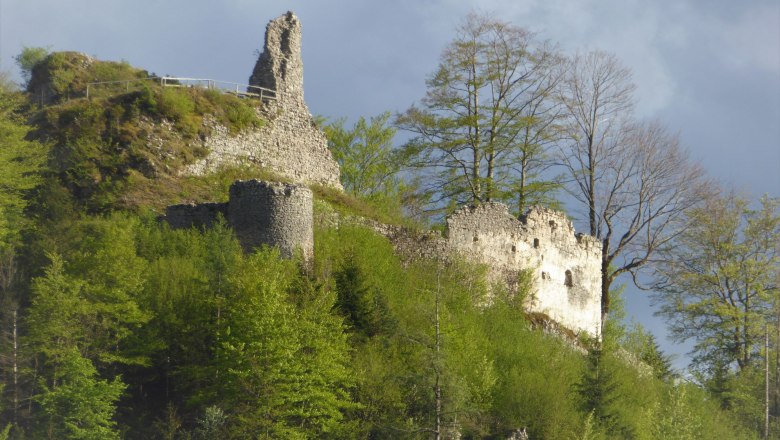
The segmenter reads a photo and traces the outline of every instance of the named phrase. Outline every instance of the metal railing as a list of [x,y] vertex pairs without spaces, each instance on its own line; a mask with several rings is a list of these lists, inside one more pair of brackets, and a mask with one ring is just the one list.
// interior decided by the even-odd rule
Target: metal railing
[[163,76],[165,77],[152,77],[128,80],[91,82],[86,84],[86,97],[90,98],[90,90],[101,86],[118,85],[124,85],[125,91],[129,92],[131,88],[131,84],[149,81],[159,82],[162,87],[193,87],[204,88],[210,90],[218,90],[224,93],[229,93],[241,97],[256,98],[264,101],[271,100],[276,100],[276,91],[267,88],[245,84],[209,79]]
[[276,91],[262,87],[245,84],[209,79],[177,77],[170,77],[166,76],[160,78],[161,85],[165,87],[201,87],[212,90],[220,90],[225,93],[230,93],[239,96],[244,96],[258,98],[262,100],[276,100]]

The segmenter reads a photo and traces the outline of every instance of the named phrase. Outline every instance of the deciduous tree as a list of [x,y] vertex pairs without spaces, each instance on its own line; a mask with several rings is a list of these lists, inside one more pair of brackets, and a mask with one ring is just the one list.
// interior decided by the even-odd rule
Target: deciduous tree
[[328,139],[328,145],[335,159],[340,165],[342,183],[346,191],[358,196],[368,197],[395,192],[399,183],[394,177],[399,171],[399,164],[394,155],[392,141],[396,131],[392,126],[387,126],[391,113],[384,113],[367,120],[362,116],[351,129],[345,127],[345,119],[339,119],[323,127]]
[[482,202],[504,198],[517,198],[520,206],[550,190],[547,186],[532,186],[544,161],[544,148],[554,130],[557,111],[549,98],[558,80],[558,56],[549,44],[537,41],[529,31],[488,16],[471,14],[457,30],[457,36],[442,53],[438,69],[427,81],[428,89],[421,107],[413,106],[396,118],[397,125],[415,136],[405,147],[411,167],[426,171],[430,184],[426,190],[436,195],[435,201],[463,203]]
[[654,255],[684,228],[683,213],[699,202],[706,188],[701,167],[691,162],[675,134],[671,133],[659,121],[635,122],[632,117],[634,87],[629,70],[622,66],[613,55],[602,52],[592,52],[585,56],[577,56],[570,63],[563,84],[561,98],[565,105],[568,119],[568,139],[562,143],[561,160],[568,174],[568,190],[587,214],[590,234],[602,241],[602,283],[601,302],[602,322],[606,321],[610,308],[610,288],[617,277],[625,273],[631,273],[637,282],[637,272],[651,262]]
[[766,319],[773,315],[772,307],[778,291],[776,282],[780,268],[780,257],[777,253],[777,244],[780,239],[780,215],[777,211],[779,200],[763,197],[757,210],[751,209],[748,200],[732,195],[711,198],[703,205],[687,212],[688,228],[681,232],[674,245],[663,251],[662,264],[658,267],[656,288],[658,292],[655,298],[660,307],[659,313],[667,318],[670,330],[679,341],[694,340],[694,361],[713,371],[719,368],[735,366],[742,370],[751,366],[762,345]]

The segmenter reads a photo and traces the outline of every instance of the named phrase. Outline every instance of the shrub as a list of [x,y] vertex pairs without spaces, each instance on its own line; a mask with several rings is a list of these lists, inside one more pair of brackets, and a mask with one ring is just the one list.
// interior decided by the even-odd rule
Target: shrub
[[195,103],[187,93],[177,89],[169,88],[165,88],[160,91],[158,105],[158,109],[161,115],[175,122],[182,122],[195,113]]

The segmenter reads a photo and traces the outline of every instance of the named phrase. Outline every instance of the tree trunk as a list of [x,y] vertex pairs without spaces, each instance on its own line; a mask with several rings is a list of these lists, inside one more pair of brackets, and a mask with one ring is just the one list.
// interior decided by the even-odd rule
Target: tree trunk
[[19,369],[18,366],[18,342],[17,319],[17,311],[15,308],[12,313],[13,327],[12,332],[13,354],[12,352],[13,360],[12,358],[13,366],[12,364],[13,378],[13,424],[18,425],[17,415],[18,416],[19,395],[18,374]]
[[442,403],[442,393],[440,381],[439,361],[439,357],[441,345],[440,322],[440,289],[437,278],[437,287],[435,297],[435,363],[434,367],[435,375],[435,386],[434,390],[435,394],[435,440],[441,440],[442,424],[441,426]]
[[595,163],[593,147],[593,133],[590,133],[588,141],[588,178],[589,184],[587,198],[588,199],[590,235],[599,238],[597,235],[596,209],[595,204]]
[[602,336],[604,329],[607,320],[610,307],[610,290],[611,280],[609,272],[609,261],[607,257],[607,252],[609,244],[605,239],[602,244],[603,246],[602,253],[601,276],[602,281],[601,292],[601,327],[600,331]]
[[765,406],[764,410],[765,414],[764,427],[764,439],[767,440],[769,439],[769,423],[770,419],[769,414],[769,330],[768,323],[765,327]]

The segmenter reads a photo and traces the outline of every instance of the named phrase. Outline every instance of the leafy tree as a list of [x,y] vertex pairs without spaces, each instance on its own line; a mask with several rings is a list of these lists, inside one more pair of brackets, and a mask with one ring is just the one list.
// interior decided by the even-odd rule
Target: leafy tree
[[387,112],[380,115],[373,117],[368,121],[362,116],[351,129],[345,127],[346,119],[339,119],[322,127],[328,139],[328,145],[335,159],[340,165],[342,183],[346,191],[358,196],[369,197],[383,195],[387,195],[396,191],[399,183],[394,177],[399,172],[399,165],[393,151],[392,141],[396,131],[393,127],[387,125],[391,114]]
[[120,439],[120,436],[113,419],[116,408],[116,403],[126,386],[117,378],[110,382],[97,378],[97,371],[90,361],[82,357],[76,348],[72,347],[64,351],[57,364],[51,383],[42,384],[42,391],[35,397],[41,407],[39,431],[41,435],[49,439],[58,439],[63,438],[89,440]]
[[41,47],[29,47],[25,46],[22,51],[16,56],[14,58],[20,70],[25,86],[28,84],[31,78],[33,68],[50,54],[50,49]]
[[218,406],[208,406],[205,410],[201,418],[198,419],[196,429],[195,427],[193,438],[196,440],[209,440],[220,437],[223,433],[227,418],[223,411]]
[[296,265],[279,258],[278,252],[264,251],[253,255],[230,271],[229,285],[233,295],[224,313],[226,329],[217,358],[220,359],[224,380],[223,402],[235,417],[229,428],[233,437],[259,436],[263,438],[302,438],[309,436],[335,435],[344,410],[351,407],[348,390],[352,381],[348,363],[346,337],[343,333],[340,320],[329,314],[334,298],[325,291],[320,301],[298,309],[287,301],[287,294],[296,275]]
[[25,140],[31,128],[24,123],[24,118],[19,109],[24,103],[20,93],[3,88],[0,92],[0,252],[3,277],[0,289],[7,290],[10,286],[9,272],[13,270],[11,266],[14,250],[19,246],[22,232],[29,222],[23,213],[28,204],[27,195],[42,182],[41,174],[45,161],[46,149],[40,143]]
[[639,360],[652,369],[653,374],[657,379],[667,382],[676,377],[676,375],[672,368],[670,357],[662,352],[653,334],[648,332],[640,325],[636,324],[633,328],[626,332],[621,342],[624,348]]
[[369,285],[363,272],[364,270],[353,256],[347,258],[343,266],[335,275],[337,296],[336,307],[345,317],[345,322],[357,332],[368,337],[387,332],[389,324],[387,306],[385,296],[373,286]]
[[662,265],[658,267],[657,294],[655,298],[660,305],[659,313],[667,318],[672,335],[679,340],[694,339],[694,361],[706,370],[714,372],[733,365],[743,370],[752,366],[762,344],[765,321],[770,314],[778,288],[775,283],[780,266],[777,244],[780,239],[780,216],[777,212],[779,201],[764,196],[758,210],[751,209],[747,200],[731,195],[707,200],[706,204],[687,212],[688,228],[681,233],[673,246],[665,251]]
[[25,363],[20,348],[20,305],[23,301],[25,269],[30,270],[19,261],[25,235],[34,228],[34,224],[25,213],[29,205],[30,194],[42,183],[41,174],[45,162],[46,148],[39,143],[26,140],[31,128],[26,125],[22,109],[25,104],[22,96],[4,73],[0,71],[0,374],[8,386],[1,391],[9,398],[5,407],[11,412],[11,422],[18,423],[18,410],[21,405],[23,394],[20,371]]
[[668,394],[667,399],[664,403],[663,409],[658,408],[659,414],[655,415],[656,420],[652,429],[652,434],[657,438],[680,440],[692,440],[701,438],[701,423],[692,412],[686,397],[687,386],[681,385],[671,389]]
[[621,424],[621,418],[618,409],[620,384],[612,364],[613,359],[607,357],[602,348],[597,347],[589,351],[587,358],[587,365],[581,380],[576,386],[578,392],[582,400],[583,410],[587,413],[593,413],[595,419],[610,432],[618,433],[624,428]]
[[404,148],[412,167],[428,171],[429,192],[438,195],[434,201],[454,202],[459,204],[515,197],[521,208],[536,199],[542,199],[555,188],[541,181],[538,173],[545,168],[545,146],[556,136],[558,111],[550,97],[559,79],[559,58],[548,44],[537,42],[531,32],[494,18],[471,14],[457,30],[458,35],[443,52],[437,71],[427,81],[428,90],[420,108],[413,106],[397,117],[396,124],[402,129],[410,132],[415,136]]

